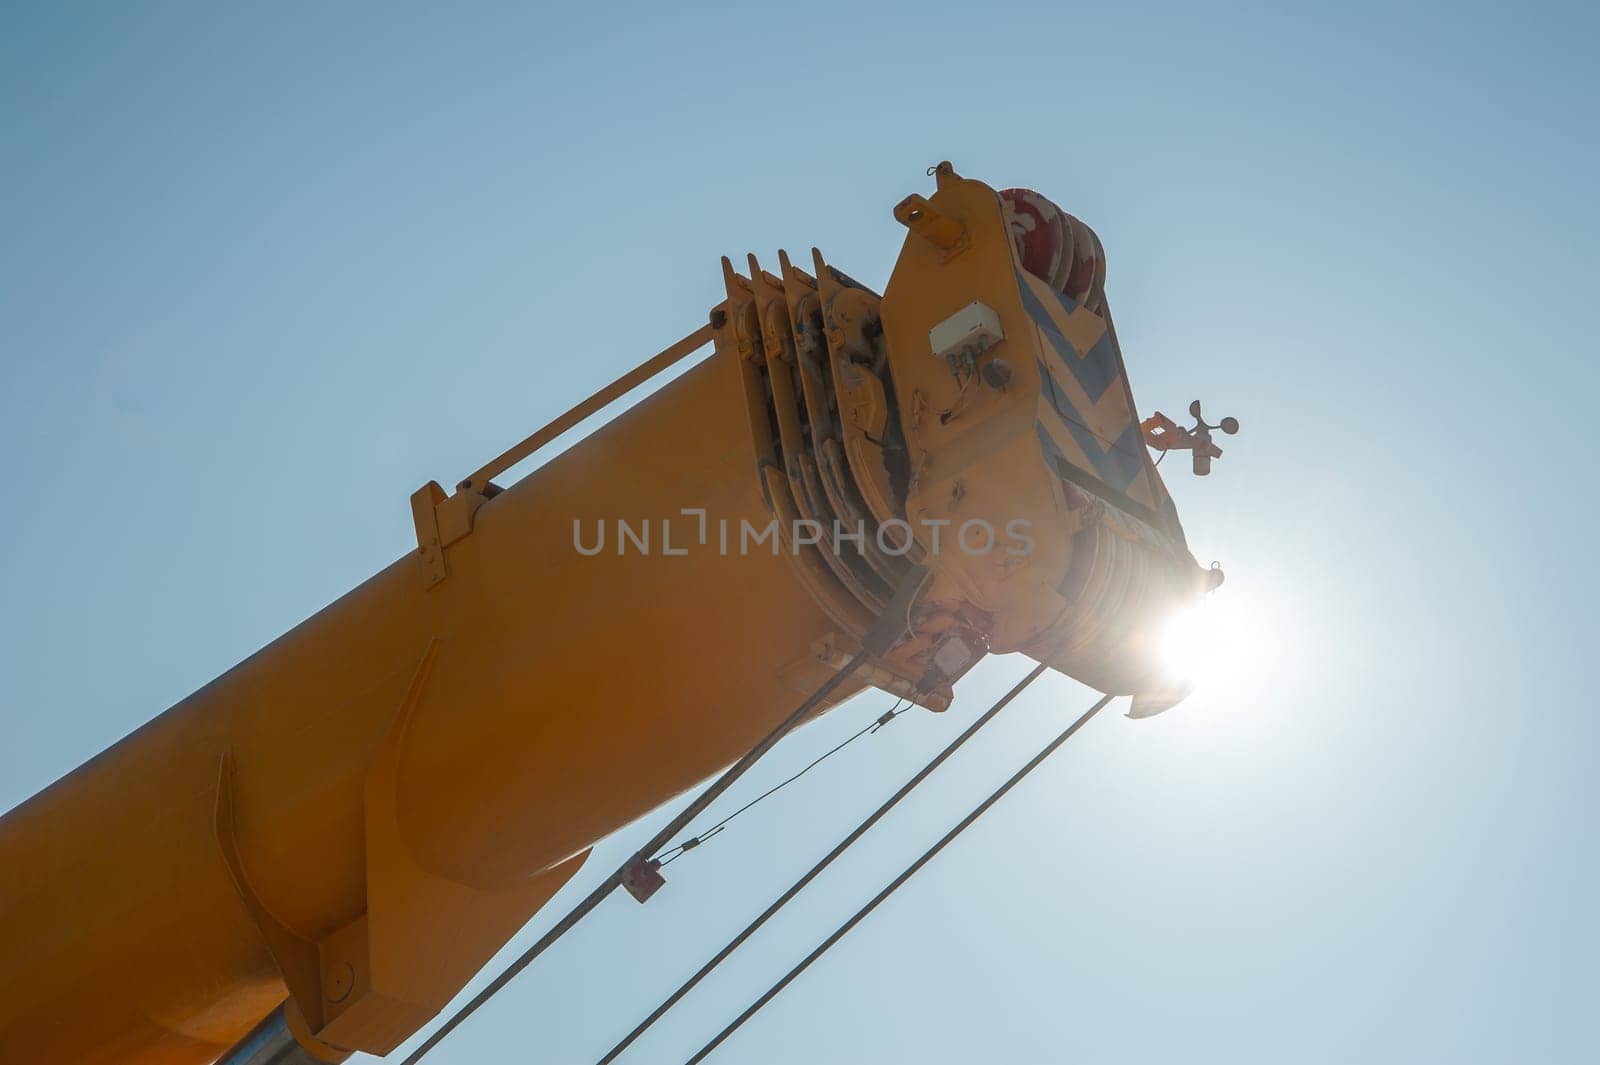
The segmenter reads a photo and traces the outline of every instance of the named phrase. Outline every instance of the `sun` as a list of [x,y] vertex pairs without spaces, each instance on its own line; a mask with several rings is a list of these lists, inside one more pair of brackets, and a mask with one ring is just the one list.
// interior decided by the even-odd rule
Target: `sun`
[[1246,684],[1251,673],[1264,663],[1269,654],[1272,638],[1269,628],[1258,613],[1247,610],[1241,600],[1220,590],[1168,619],[1159,634],[1158,655],[1162,670],[1171,678],[1201,691],[1238,688]]

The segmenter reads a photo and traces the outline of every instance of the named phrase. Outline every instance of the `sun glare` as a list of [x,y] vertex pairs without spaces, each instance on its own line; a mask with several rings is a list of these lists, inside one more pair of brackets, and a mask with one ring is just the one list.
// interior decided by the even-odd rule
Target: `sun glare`
[[1260,617],[1244,609],[1238,600],[1219,592],[1207,597],[1198,604],[1173,616],[1163,628],[1160,636],[1159,653],[1163,668],[1175,679],[1190,683],[1200,692],[1247,687],[1252,672],[1264,665],[1270,657],[1271,633]]

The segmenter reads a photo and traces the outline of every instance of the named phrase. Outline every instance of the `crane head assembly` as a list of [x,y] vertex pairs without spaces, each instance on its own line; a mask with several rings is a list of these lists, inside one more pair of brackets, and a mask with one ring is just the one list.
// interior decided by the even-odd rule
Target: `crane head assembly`
[[[813,253],[813,274],[798,269],[780,252],[778,274],[766,273],[751,255],[747,277],[724,262],[727,299],[713,315],[718,349],[742,377],[757,471],[767,505],[783,527],[863,530],[858,541],[821,540],[791,554],[797,571],[844,632],[859,637],[904,571],[920,562],[932,573],[903,643],[879,665],[901,677],[907,697],[942,699],[942,688],[985,650],[1025,652],[1103,691],[1136,695],[1140,717],[1171,705],[1183,692],[1160,668],[1153,634],[1164,619],[1214,582],[1189,554],[1173,503],[1150,459],[1104,294],[1105,257],[1094,231],[1035,192],[1011,189],[999,193],[941,163],[933,197],[909,196],[894,211],[910,232],[883,297],[879,297]],[[1197,472],[1210,440],[1195,434]],[[931,694],[921,689],[930,675],[942,682]]]

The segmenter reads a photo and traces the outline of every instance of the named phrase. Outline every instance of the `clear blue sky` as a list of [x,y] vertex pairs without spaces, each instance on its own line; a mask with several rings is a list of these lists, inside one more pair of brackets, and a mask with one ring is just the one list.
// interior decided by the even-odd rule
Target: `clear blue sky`
[[[408,494],[429,477],[446,483],[696,324],[719,295],[718,255],[816,246],[866,283],[882,286],[903,235],[888,210],[942,157],[991,184],[1035,186],[1096,227],[1110,254],[1109,292],[1140,403],[1177,412],[1196,396],[1245,423],[1209,482],[1165,465],[1198,555],[1228,567],[1224,598],[1260,647],[1185,706],[1152,721],[1102,718],[724,1048],[726,1062],[1575,1062],[1593,1059],[1597,898],[1594,491],[1597,19],[1587,7],[1339,5],[1318,16],[1225,5],[1195,10],[1049,4],[637,6],[277,5],[249,11],[156,4],[8,6],[0,24],[0,460],[3,464],[0,809],[20,801],[409,549]],[[974,673],[951,716],[911,715],[688,859],[648,908],[615,899],[429,1059],[446,1063],[590,1060],[1023,669],[1008,659]],[[679,1061],[1090,698],[1055,678],[638,1047],[634,1062]],[[767,771],[793,766],[881,709],[867,696],[795,740]],[[557,908],[624,853],[625,839],[606,846]]]

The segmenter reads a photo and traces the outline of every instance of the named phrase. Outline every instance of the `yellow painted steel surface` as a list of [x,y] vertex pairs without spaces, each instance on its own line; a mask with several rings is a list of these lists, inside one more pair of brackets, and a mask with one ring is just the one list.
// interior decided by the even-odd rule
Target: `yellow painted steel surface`
[[[366,910],[362,798],[367,768],[435,637],[439,648],[405,738],[395,786],[400,830],[423,870],[491,893],[543,872],[735,758],[828,674],[807,648],[831,629],[784,559],[759,551],[743,557],[575,554],[572,520],[675,518],[686,504],[765,524],[742,411],[723,363],[706,360],[572,450],[481,506],[471,534],[449,549],[450,577],[426,590],[415,557],[404,558],[0,821],[0,1058],[22,1061],[205,1062],[284,998],[284,983],[228,872],[213,829],[221,757],[230,752],[237,838],[251,886],[274,917],[313,942],[334,933]],[[521,919],[572,870],[568,864],[535,889]]]
[[[734,760],[847,657],[897,584],[921,562],[930,574],[896,648],[865,666],[857,678],[942,709],[953,681],[989,650],[1021,650],[1108,691],[1149,693],[1149,634],[1154,620],[1201,585],[1159,478],[1144,454],[1115,454],[1136,416],[1108,321],[1053,299],[1023,274],[1003,204],[991,188],[942,168],[934,197],[908,199],[897,214],[912,232],[883,300],[814,256],[814,276],[780,257],[780,273],[723,271],[729,297],[710,314],[715,354],[505,491],[487,483],[496,462],[448,495],[431,484],[413,496],[419,548],[0,820],[0,1061],[195,1063],[208,1062],[286,997],[296,1034],[334,1061],[353,1048],[382,1054],[421,1026],[578,867],[591,844]],[[930,351],[930,331],[978,301],[1005,336],[948,361]],[[979,519],[998,530],[1026,521],[1036,551],[956,551],[956,530]],[[807,534],[835,520],[863,533],[854,541]],[[741,534],[778,518],[777,538],[748,547]],[[895,524],[911,531],[899,548],[877,535]]]

